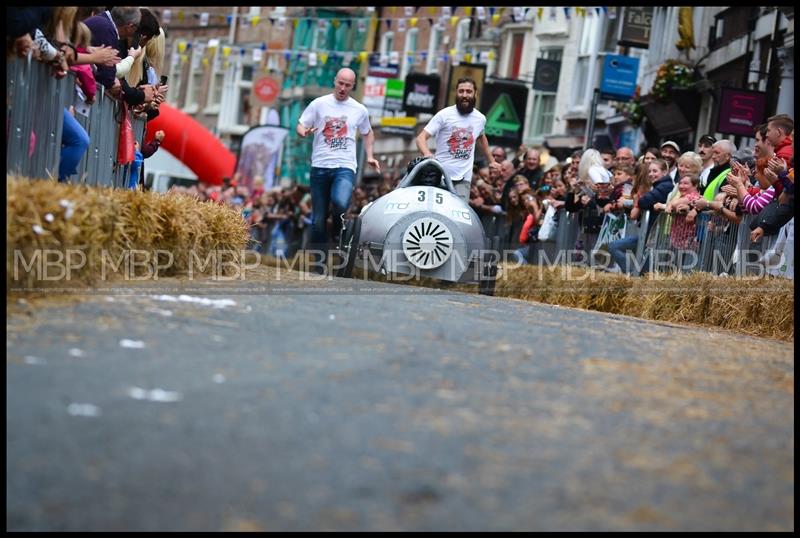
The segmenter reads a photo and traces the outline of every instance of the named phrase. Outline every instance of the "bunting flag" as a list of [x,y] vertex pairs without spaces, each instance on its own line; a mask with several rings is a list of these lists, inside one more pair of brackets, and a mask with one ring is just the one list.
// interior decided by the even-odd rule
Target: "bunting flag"
[[170,9],[164,9],[162,13],[161,21],[164,25],[168,25],[170,22],[172,13]]
[[286,18],[284,17],[280,17],[277,22],[277,27],[279,31],[284,31],[286,28]]
[[570,10],[570,8],[568,7],[563,7],[566,19],[569,20],[571,19]]
[[478,19],[482,21],[486,20],[486,15],[485,8],[481,6],[477,7],[476,6],[476,11]]
[[398,22],[398,27],[397,25],[398,32],[405,32],[406,30],[406,20],[404,19],[399,19]]
[[557,20],[557,11],[555,7],[550,7],[549,10],[549,20],[553,22]]
[[498,13],[496,13],[492,15],[492,23],[496,25],[500,18],[500,14]]
[[321,52],[318,56],[321,64],[324,65],[326,64],[329,55],[327,53]]
[[253,16],[251,20],[251,24],[253,27],[257,26],[260,20],[260,16],[256,15],[254,16]]
[[472,55],[469,53],[465,53],[464,56],[464,61],[467,63],[471,63],[472,59]]
[[366,51],[362,51],[361,53],[360,51],[358,58],[359,58],[359,62],[362,63],[366,61],[368,53]]
[[202,58],[202,63],[204,70],[208,68],[210,64],[209,59],[205,57]]
[[444,6],[441,8],[441,12],[442,16],[446,17],[450,17],[452,15],[452,11],[450,7],[446,6]]
[[224,57],[226,58],[230,56],[232,50],[230,46],[224,46],[222,50],[223,54]]
[[204,27],[208,26],[209,20],[209,13],[205,12],[204,12],[200,14],[200,27]]
[[608,17],[611,21],[617,18],[617,7],[615,6],[610,6],[606,8]]
[[334,28],[337,29],[339,28],[341,23],[340,23],[339,19],[332,19],[331,23]]
[[543,14],[544,9],[543,7],[539,7],[537,10],[537,18],[540,22],[541,21]]
[[262,61],[263,57],[263,52],[260,48],[256,48],[252,50],[253,63],[259,63]]
[[178,49],[179,53],[183,54],[186,51],[187,45],[188,44],[184,41],[179,41],[178,44]]
[[406,17],[410,17],[413,16],[414,12],[414,8],[410,6],[406,6],[404,9],[404,13]]
[[417,17],[411,17],[409,21],[409,23],[412,28],[416,27],[418,19]]
[[450,18],[450,23],[452,27],[454,27],[458,24],[459,20],[459,17],[457,16],[453,16],[451,17]]
[[178,14],[178,18],[179,22],[183,22],[185,17],[185,13],[181,10],[179,10],[177,16]]
[[387,26],[388,30],[391,30],[391,26],[392,22],[390,19],[387,19]]

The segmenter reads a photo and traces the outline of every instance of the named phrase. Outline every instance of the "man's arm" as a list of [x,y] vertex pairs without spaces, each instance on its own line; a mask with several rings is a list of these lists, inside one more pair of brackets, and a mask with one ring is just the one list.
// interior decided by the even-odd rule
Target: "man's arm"
[[317,127],[307,127],[302,123],[299,119],[296,129],[297,134],[302,138],[304,138],[309,135],[313,135],[318,129]]
[[432,135],[423,128],[420,132],[416,139],[416,144],[419,150],[424,157],[433,157],[432,153],[428,147],[427,141]]
[[[315,105],[318,100],[314,100],[305,109],[298,120],[298,123],[296,127],[296,132],[301,138],[305,138],[306,136],[314,134],[318,129],[313,126],[316,120],[316,115],[315,113],[316,109]],[[305,122],[312,126],[310,127],[306,127]]]
[[373,151],[374,142],[375,138],[374,133],[371,128],[365,135],[363,135],[365,147],[367,163],[375,169],[379,174],[381,170],[379,161],[374,158]]
[[477,142],[481,150],[487,159],[489,163],[489,167],[500,171],[501,165],[494,158],[490,150],[488,139],[483,132],[478,138]]

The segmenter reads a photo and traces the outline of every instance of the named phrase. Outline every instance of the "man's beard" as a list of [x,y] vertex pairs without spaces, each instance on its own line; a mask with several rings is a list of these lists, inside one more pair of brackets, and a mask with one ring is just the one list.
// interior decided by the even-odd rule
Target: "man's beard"
[[468,98],[469,104],[465,105],[461,99],[457,99],[457,104],[456,102],[457,110],[462,114],[467,115],[471,113],[474,109],[476,102],[475,98]]

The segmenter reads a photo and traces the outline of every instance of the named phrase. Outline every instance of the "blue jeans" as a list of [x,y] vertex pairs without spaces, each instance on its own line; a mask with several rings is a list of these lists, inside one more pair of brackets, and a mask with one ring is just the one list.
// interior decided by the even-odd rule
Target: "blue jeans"
[[134,162],[130,164],[130,173],[128,187],[129,189],[134,190],[137,188],[139,182],[139,178],[143,163],[144,158],[142,153],[136,149]]
[[610,242],[608,248],[609,252],[612,258],[624,273],[631,274],[631,268],[628,263],[629,256],[625,255],[629,251],[635,251],[638,243],[638,236],[629,236]]
[[89,137],[85,130],[65,107],[64,114],[62,137],[62,147],[60,155],[59,174],[58,178],[59,182],[64,182],[70,176],[77,172],[77,167],[90,142]]
[[310,174],[310,188],[312,199],[311,247],[326,250],[328,243],[326,224],[329,213],[329,205],[333,205],[333,227],[334,236],[341,227],[341,216],[349,207],[355,182],[355,174],[350,168],[326,168],[312,167]]

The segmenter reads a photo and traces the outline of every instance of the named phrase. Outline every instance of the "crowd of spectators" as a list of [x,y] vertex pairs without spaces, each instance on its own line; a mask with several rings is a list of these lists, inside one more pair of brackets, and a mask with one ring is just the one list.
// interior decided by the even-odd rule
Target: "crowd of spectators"
[[[648,228],[638,233],[648,233],[659,214],[665,212],[672,216],[671,245],[676,248],[696,248],[702,233],[697,230],[698,215],[717,215],[716,221],[739,223],[744,214],[759,215],[753,220],[751,240],[757,244],[764,236],[775,235],[792,218],[794,205],[793,142],[794,120],[786,115],[775,115],[754,130],[755,146],[737,149],[731,141],[706,134],[698,138],[696,147],[684,152],[676,142],[668,140],[655,147],[648,147],[638,156],[628,147],[578,150],[562,163],[553,157],[543,158],[543,148],[520,148],[517,159],[509,160],[505,149],[497,147],[492,150],[494,158],[502,164],[502,172],[494,175],[489,168],[476,166],[469,203],[485,222],[501,223],[501,249],[516,251],[520,263],[532,261],[545,226],[545,240],[552,239],[552,226],[546,222],[559,214],[547,208],[561,209],[578,214],[580,231],[575,249],[592,249],[607,213],[638,221],[646,209],[654,212]],[[632,255],[639,239],[635,232],[607,245],[614,264],[609,269],[633,273]]]
[[[90,143],[89,135],[75,115],[89,116],[91,107],[97,100],[98,87],[103,87],[107,95],[123,104],[125,109],[138,116],[150,120],[158,116],[160,105],[165,101],[168,87],[163,79],[159,79],[163,68],[166,35],[155,13],[144,7],[115,7],[108,10],[102,7],[38,6],[36,7],[7,7],[7,58],[14,56],[28,57],[49,65],[51,76],[61,79],[72,73],[75,81],[72,105],[64,109],[58,181],[66,181],[74,174]],[[131,158],[121,163],[131,167],[128,187],[135,189],[142,175],[143,161],[156,151],[165,136],[160,130],[151,142],[140,148],[129,138]]]

